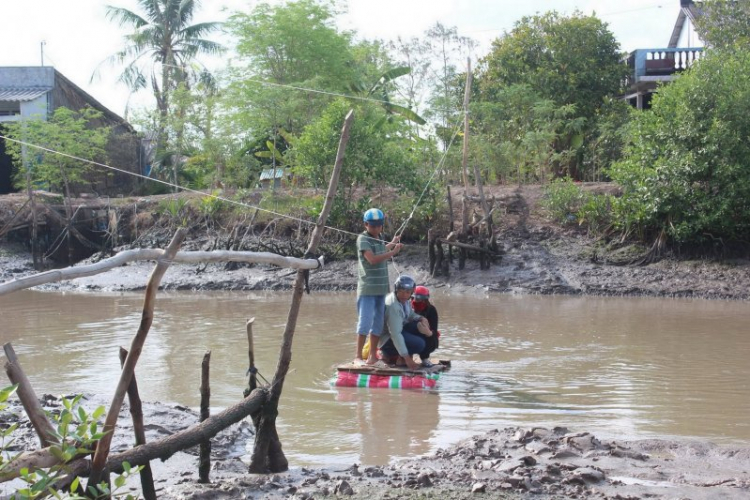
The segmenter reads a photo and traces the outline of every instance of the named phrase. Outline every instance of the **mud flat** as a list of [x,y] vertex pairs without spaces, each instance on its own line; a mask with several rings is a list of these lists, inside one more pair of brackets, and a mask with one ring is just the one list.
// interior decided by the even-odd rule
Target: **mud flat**
[[[652,499],[745,499],[750,497],[750,447],[717,446],[703,441],[649,439],[636,441],[603,441],[584,431],[561,428],[507,428],[478,435],[424,457],[394,462],[385,466],[361,466],[355,463],[344,469],[292,467],[288,473],[267,475],[251,475],[246,472],[253,435],[252,426],[246,421],[226,429],[212,440],[211,484],[198,484],[198,447],[179,452],[164,462],[152,461],[158,498],[175,499],[250,498],[255,499],[306,499],[339,496],[361,499],[430,498],[460,499],[471,498],[543,498]],[[157,403],[144,403],[144,417],[148,442],[193,426],[199,419],[198,413],[182,406]],[[0,423],[20,422],[13,451],[35,448],[37,441],[20,407],[4,411]],[[112,448],[113,452],[125,451],[132,443],[132,427],[127,405],[122,410]],[[45,394],[43,402],[47,411],[57,411],[61,404],[58,398]],[[84,400],[84,406],[90,409],[107,401],[92,395]],[[138,494],[139,488],[137,480],[129,482],[125,489]],[[12,493],[11,484],[5,484],[2,493]]]

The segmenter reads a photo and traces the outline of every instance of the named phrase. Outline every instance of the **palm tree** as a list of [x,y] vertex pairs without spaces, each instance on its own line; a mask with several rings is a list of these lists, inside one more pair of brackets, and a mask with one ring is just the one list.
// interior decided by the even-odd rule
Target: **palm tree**
[[125,36],[126,46],[109,58],[108,62],[126,65],[119,79],[133,92],[146,88],[149,78],[159,113],[157,136],[157,154],[166,148],[165,132],[169,109],[169,94],[187,80],[191,72],[192,64],[197,56],[218,54],[224,51],[224,46],[202,37],[220,29],[222,23],[210,22],[190,24],[195,12],[200,5],[199,0],[136,0],[145,16],[124,8],[107,6],[107,18],[123,27],[130,27],[133,32]]

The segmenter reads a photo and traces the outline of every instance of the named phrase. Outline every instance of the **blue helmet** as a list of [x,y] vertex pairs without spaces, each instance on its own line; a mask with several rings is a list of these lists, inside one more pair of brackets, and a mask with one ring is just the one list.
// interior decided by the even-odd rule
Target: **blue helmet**
[[395,291],[404,290],[408,291],[413,292],[416,286],[415,280],[411,277],[407,275],[400,275],[394,283],[394,287]]
[[384,215],[382,211],[376,208],[371,208],[364,213],[363,220],[366,223],[376,225],[382,225],[384,222]]

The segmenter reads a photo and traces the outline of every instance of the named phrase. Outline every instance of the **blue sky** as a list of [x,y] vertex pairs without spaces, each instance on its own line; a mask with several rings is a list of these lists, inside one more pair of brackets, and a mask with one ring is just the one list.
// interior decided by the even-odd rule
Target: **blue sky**
[[[666,46],[679,11],[679,0],[556,0],[349,0],[349,12],[340,19],[341,28],[356,30],[362,37],[388,39],[418,36],[436,22],[458,27],[459,34],[476,39],[480,43],[474,58],[484,55],[492,40],[511,28],[522,16],[554,10],[567,15],[578,9],[587,14],[594,12],[609,25],[624,50]],[[44,65],[51,65],[116,113],[123,114],[130,93],[121,85],[116,83],[117,68],[102,66],[99,77],[90,83],[94,70],[121,46],[124,33],[120,28],[105,19],[105,6],[110,4],[136,10],[136,0],[2,0],[0,12],[3,22],[0,32],[0,66],[33,66],[41,63],[41,44],[44,40]],[[197,21],[218,21],[226,19],[230,12],[240,10],[248,11],[259,2],[246,0],[203,0]],[[137,105],[147,103],[148,95],[141,95],[130,100]],[[219,69],[224,61],[205,61],[207,66]]]

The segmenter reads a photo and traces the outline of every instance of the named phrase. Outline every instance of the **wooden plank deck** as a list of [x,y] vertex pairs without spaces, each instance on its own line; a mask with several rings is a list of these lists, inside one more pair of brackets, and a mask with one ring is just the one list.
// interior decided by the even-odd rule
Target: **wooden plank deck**
[[451,365],[451,360],[432,360],[433,366],[429,368],[423,368],[416,370],[411,370],[405,367],[397,367],[393,366],[383,367],[377,367],[366,365],[352,363],[348,363],[337,366],[337,371],[342,372],[383,376],[394,376],[405,375],[410,376],[432,374],[445,371],[449,369]]

